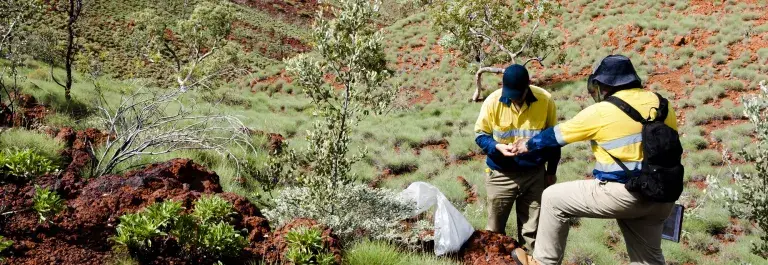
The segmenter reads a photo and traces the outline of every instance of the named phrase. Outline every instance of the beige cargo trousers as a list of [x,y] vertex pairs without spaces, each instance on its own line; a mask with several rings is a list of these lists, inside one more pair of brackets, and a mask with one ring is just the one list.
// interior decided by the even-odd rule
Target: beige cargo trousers
[[548,185],[545,173],[545,167],[543,166],[522,170],[517,170],[513,172],[502,172],[489,169],[486,176],[485,182],[487,193],[488,219],[486,230],[504,234],[506,225],[513,207],[516,203],[517,231],[518,241],[530,250],[533,247],[539,220],[539,215],[541,204],[541,195]]
[[665,261],[661,249],[661,237],[664,220],[668,217],[675,203],[659,203],[651,202],[641,199],[638,194],[627,191],[622,183],[608,182],[602,182],[598,180],[581,180],[555,184],[546,189],[542,196],[542,207],[536,246],[533,254],[534,258],[542,264],[550,265],[561,264],[570,227],[569,217],[578,217],[612,219],[616,219],[624,237],[631,265],[643,264],[664,265]]

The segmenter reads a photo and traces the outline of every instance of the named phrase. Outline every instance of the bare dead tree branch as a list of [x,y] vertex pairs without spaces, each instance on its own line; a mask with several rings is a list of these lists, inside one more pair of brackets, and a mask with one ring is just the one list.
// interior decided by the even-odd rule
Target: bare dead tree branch
[[239,173],[241,161],[231,150],[240,149],[247,153],[255,150],[251,144],[242,123],[237,117],[220,114],[194,114],[201,112],[195,109],[195,102],[188,103],[180,98],[186,93],[178,90],[163,94],[155,94],[140,90],[134,94],[124,97],[116,108],[111,108],[102,101],[97,108],[100,114],[99,120],[104,126],[109,136],[103,145],[98,148],[91,146],[90,150],[96,159],[93,172],[96,176],[110,173],[116,170],[120,164],[133,161],[142,156],[151,156],[165,154],[183,150],[213,150],[218,154],[235,162]]
[[502,68],[490,67],[482,67],[476,72],[475,76],[476,82],[476,89],[471,99],[471,101],[476,102],[481,100],[480,95],[482,91],[482,75],[485,73],[503,73],[504,69]]
[[520,49],[520,50],[513,55],[516,57],[523,53],[525,50],[530,44],[541,22],[537,21],[528,37],[526,41]]
[[[491,42],[510,56],[511,64],[517,64],[517,57],[525,51],[531,43],[540,23],[538,20],[526,40],[526,41],[517,52],[513,53],[496,40],[488,35],[471,28],[469,29],[472,33],[485,39]],[[503,73],[504,69],[492,67],[482,67],[475,73],[475,78],[476,88],[470,101],[476,102],[481,100],[480,95],[483,89],[482,84],[482,74],[487,72],[494,73]],[[543,67],[543,60],[550,54],[548,53],[541,57],[528,58],[523,65],[527,65],[530,61],[538,61]],[[487,20],[488,19],[482,19],[486,26],[492,29],[493,28]],[[485,15],[488,16],[490,11],[486,10]]]

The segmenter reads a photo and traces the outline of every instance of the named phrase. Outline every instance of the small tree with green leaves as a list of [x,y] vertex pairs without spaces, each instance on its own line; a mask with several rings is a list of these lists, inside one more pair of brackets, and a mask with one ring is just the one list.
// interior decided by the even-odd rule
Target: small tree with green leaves
[[207,87],[214,81],[239,70],[239,64],[238,57],[242,57],[238,45],[226,39],[232,31],[231,25],[236,16],[236,11],[231,3],[225,1],[219,2],[202,1],[190,13],[177,20],[171,20],[164,16],[158,15],[155,10],[149,9],[134,15],[136,24],[132,37],[132,41],[142,57],[152,63],[166,66],[173,70],[175,81],[182,92],[199,86]]
[[[386,86],[385,82],[391,75],[391,70],[387,69],[382,44],[382,35],[373,22],[377,17],[380,2],[365,0],[341,0],[336,7],[330,7],[335,16],[331,20],[321,11],[316,20],[313,37],[315,54],[300,55],[287,61],[287,70],[296,77],[296,81],[311,99],[316,108],[314,114],[322,118],[315,123],[308,137],[310,142],[305,156],[312,159],[308,162],[311,172],[300,175],[297,181],[312,190],[313,196],[322,202],[329,197],[329,189],[351,183],[355,177],[349,173],[352,164],[359,160],[360,156],[348,156],[351,130],[362,118],[372,113],[381,113],[392,101],[396,91]],[[331,212],[338,211],[333,205],[327,205],[327,210]]]
[[740,212],[745,217],[756,224],[762,231],[759,242],[754,242],[752,252],[764,258],[768,258],[768,193],[765,192],[768,190],[768,87],[763,80],[760,84],[761,94],[752,97],[744,100],[744,115],[755,125],[756,135],[758,143],[754,145],[754,152],[740,151],[746,160],[754,162],[756,169],[755,173],[741,173],[737,171],[733,174],[737,182],[740,190],[738,192],[738,202],[743,205]]
[[448,33],[439,41],[443,45],[457,49],[465,56],[465,61],[478,68],[475,75],[476,81],[476,89],[471,100],[478,101],[482,92],[481,76],[485,72],[502,73],[504,69],[491,66],[501,63],[519,63],[519,57],[527,57],[522,65],[535,60],[542,64],[555,45],[551,32],[539,30],[540,24],[551,16],[557,4],[549,0],[518,0],[506,1],[484,0],[438,0],[433,3],[434,7],[432,14],[434,26],[440,33]]
[[0,101],[7,106],[7,110],[0,110],[10,112],[3,115],[13,115],[16,111],[16,103],[20,96],[21,84],[23,81],[23,77],[19,75],[18,67],[22,65],[24,58],[20,55],[31,53],[29,48],[31,40],[29,36],[33,15],[40,10],[40,6],[38,2],[34,1],[18,0],[0,0],[0,57],[7,61],[0,65],[0,98],[5,98]]

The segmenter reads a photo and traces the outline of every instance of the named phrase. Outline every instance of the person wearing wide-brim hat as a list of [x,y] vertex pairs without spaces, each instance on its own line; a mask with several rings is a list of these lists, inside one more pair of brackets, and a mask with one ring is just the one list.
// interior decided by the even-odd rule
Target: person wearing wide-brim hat
[[[643,154],[641,129],[643,125],[631,118],[615,105],[605,100],[610,96],[620,99],[644,116],[656,117],[662,101],[661,97],[650,91],[644,90],[629,58],[619,55],[612,55],[603,59],[589,78],[587,88],[589,93],[597,103],[586,108],[571,119],[543,132],[529,140],[517,142],[514,148],[516,153],[534,152],[543,148],[590,140],[596,163],[592,173],[596,180],[579,180],[556,184],[547,188],[542,195],[542,207],[536,246],[532,257],[528,257],[524,252],[518,249],[512,254],[522,264],[561,264],[570,227],[569,218],[576,217],[616,219],[625,239],[630,264],[665,264],[661,248],[663,222],[669,215],[675,203],[658,202],[645,199],[640,193],[627,191],[624,184],[641,173]],[[670,103],[663,123],[677,131],[676,116]]]
[[518,240],[529,249],[534,248],[538,222],[541,196],[544,189],[556,181],[556,172],[560,157],[560,147],[554,147],[520,156],[513,156],[510,145],[519,139],[528,139],[555,125],[557,121],[555,104],[550,94],[542,88],[531,85],[528,72],[524,66],[515,63],[505,69],[502,80],[502,88],[493,92],[485,99],[475,126],[476,142],[487,156],[486,163],[485,185],[487,193],[488,217],[486,229],[498,233],[505,233],[507,222],[514,207],[516,213],[517,233]]

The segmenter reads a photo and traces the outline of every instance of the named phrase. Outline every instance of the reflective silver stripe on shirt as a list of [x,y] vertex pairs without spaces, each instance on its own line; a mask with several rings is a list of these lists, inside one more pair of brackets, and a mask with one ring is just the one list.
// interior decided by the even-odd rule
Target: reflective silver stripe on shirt
[[564,146],[568,143],[565,141],[561,131],[560,130],[559,125],[556,125],[553,130],[554,130],[554,134],[557,142],[558,142],[559,145]]
[[537,130],[517,129],[511,129],[513,130],[504,131],[500,131],[494,130],[494,136],[500,139],[508,138],[513,137],[533,137],[537,135],[541,132],[541,130]]
[[639,134],[635,134],[608,141],[607,141],[603,143],[599,143],[599,147],[600,146],[607,150],[615,149],[621,147],[626,146],[637,143],[642,141],[642,137],[641,133],[637,133]]
[[476,137],[488,135],[486,136],[491,136],[493,135],[483,132],[476,132]]
[[[606,172],[623,172],[623,170],[619,164],[613,163],[605,164],[597,162],[595,165],[595,169],[599,171]],[[625,166],[630,170],[640,170],[642,166],[642,162],[626,162],[622,161]]]

